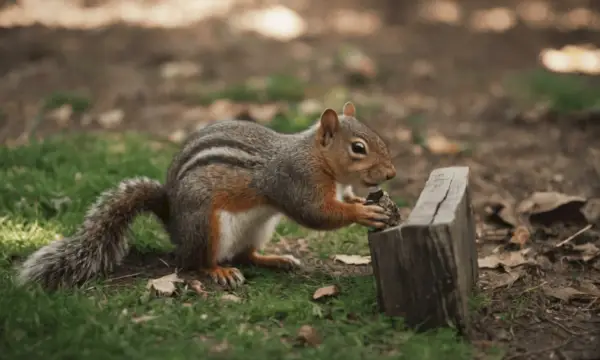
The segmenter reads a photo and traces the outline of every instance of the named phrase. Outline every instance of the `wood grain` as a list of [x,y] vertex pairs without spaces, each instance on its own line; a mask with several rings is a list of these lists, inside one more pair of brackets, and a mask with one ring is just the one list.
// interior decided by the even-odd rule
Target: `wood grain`
[[468,316],[468,301],[478,277],[477,256],[475,241],[475,228],[468,186],[469,167],[449,167],[433,170],[418,200],[405,224],[382,231],[369,233],[369,241],[380,309],[387,315],[403,317],[406,325],[419,330],[425,330],[447,326],[455,327],[461,332],[469,331]]

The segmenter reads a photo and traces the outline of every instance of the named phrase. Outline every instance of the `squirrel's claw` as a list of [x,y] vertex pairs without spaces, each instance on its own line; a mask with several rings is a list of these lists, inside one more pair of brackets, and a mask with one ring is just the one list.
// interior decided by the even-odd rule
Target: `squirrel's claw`
[[384,222],[390,218],[386,213],[385,209],[380,206],[376,205],[371,205],[355,204],[359,207],[358,210],[358,217],[357,222],[362,225],[375,228],[382,228],[386,226]]
[[237,268],[231,267],[218,267],[207,271],[208,274],[214,282],[222,286],[233,288],[235,288],[241,285],[245,282],[245,278],[241,272]]

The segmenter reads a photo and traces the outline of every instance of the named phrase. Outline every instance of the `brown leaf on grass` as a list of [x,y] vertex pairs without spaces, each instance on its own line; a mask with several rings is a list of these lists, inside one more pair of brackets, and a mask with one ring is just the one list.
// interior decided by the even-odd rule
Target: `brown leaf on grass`
[[479,268],[486,268],[491,269],[496,268],[502,265],[510,268],[519,266],[524,264],[533,263],[533,259],[527,259],[525,255],[527,249],[519,251],[504,252],[496,254],[492,254],[488,256],[478,259],[478,264]]
[[519,245],[521,249],[525,246],[525,245],[530,239],[530,234],[529,230],[525,227],[523,226],[519,226],[514,232],[512,238],[511,236],[510,243],[511,243]]
[[453,154],[461,153],[464,149],[463,145],[457,142],[452,141],[441,135],[438,134],[429,136],[426,140],[426,146],[428,150],[434,154],[440,155]]
[[584,224],[588,222],[582,212],[582,208],[587,202],[586,198],[575,196],[571,196],[556,192],[535,192],[528,198],[524,200],[518,205],[517,210],[518,214],[526,215],[532,223],[539,223],[547,226],[559,222],[568,223],[566,222],[582,223]]
[[141,316],[132,318],[131,321],[135,323],[140,323],[145,322],[158,318],[158,316],[148,315],[143,315]]
[[188,282],[189,287],[195,292],[199,295],[205,298],[209,295],[208,294],[205,290],[203,284],[198,280],[192,280]]
[[224,301],[232,302],[236,303],[240,303],[242,300],[241,298],[235,295],[231,294],[223,294],[220,299]]
[[123,121],[125,114],[123,110],[119,109],[115,109],[108,111],[101,114],[97,116],[97,121],[103,128],[107,129],[111,129],[115,128],[120,125]]
[[489,198],[485,203],[485,212],[488,218],[494,222],[498,222],[511,227],[515,227],[519,226],[519,222],[514,210],[514,205],[503,199],[498,195],[494,195]]
[[369,256],[353,255],[347,255],[339,254],[334,256],[334,261],[339,261],[346,264],[351,265],[365,265],[371,263],[371,257]]
[[172,296],[176,289],[175,283],[179,283],[183,282],[183,279],[179,278],[177,274],[173,273],[156,279],[152,279],[147,282],[146,288],[152,291],[155,291],[158,295],[167,296]]
[[316,347],[322,342],[319,336],[316,331],[312,326],[308,325],[304,325],[298,330],[297,338],[302,344],[311,346]]
[[68,104],[65,104],[51,111],[47,115],[47,117],[54,120],[61,127],[67,126],[70,120],[73,113],[72,105]]
[[333,296],[338,295],[339,291],[338,287],[335,285],[331,285],[329,286],[323,287],[316,290],[313,295],[313,300],[317,300],[324,297]]

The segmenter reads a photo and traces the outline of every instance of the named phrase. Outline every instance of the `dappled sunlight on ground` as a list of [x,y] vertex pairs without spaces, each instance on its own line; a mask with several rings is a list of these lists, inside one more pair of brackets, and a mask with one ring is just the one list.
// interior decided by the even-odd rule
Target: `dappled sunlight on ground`
[[568,45],[560,49],[544,49],[540,56],[542,64],[551,71],[565,73],[572,73],[577,72],[596,75],[600,73],[600,49],[590,45],[588,46],[580,46]]
[[171,0],[146,2],[134,0],[110,1],[91,7],[83,5],[81,1],[39,0],[21,0],[0,10],[0,26],[5,27],[39,24],[52,27],[79,29],[92,29],[118,23],[124,23],[149,28],[171,28],[186,27],[210,18],[223,18],[234,32],[255,32],[264,36],[284,41],[292,40],[306,33],[316,34],[328,31],[359,36],[372,34],[381,27],[381,20],[375,12],[346,9],[335,9],[325,17],[305,19],[295,11],[283,5],[257,6],[250,1],[238,0]]
[[427,22],[440,23],[457,26],[468,26],[471,30],[479,32],[503,32],[509,30],[521,22],[529,27],[538,28],[548,28],[552,27],[564,30],[586,29],[600,29],[600,14],[584,7],[578,7],[563,11],[555,10],[549,2],[535,0],[531,1],[523,1],[514,8],[506,7],[494,7],[475,10],[469,14],[462,9],[460,2],[448,0],[431,0],[429,1],[421,1],[419,14],[421,18]]
[[95,28],[121,22],[133,24],[145,27],[163,27],[168,28],[191,25],[193,23],[212,16],[223,16],[235,6],[236,0],[174,0],[159,2],[143,2],[131,0],[108,1],[95,7],[86,7],[79,1],[45,0],[20,0],[17,5],[11,5],[0,11],[0,26],[31,25],[37,23],[44,25],[71,28]]

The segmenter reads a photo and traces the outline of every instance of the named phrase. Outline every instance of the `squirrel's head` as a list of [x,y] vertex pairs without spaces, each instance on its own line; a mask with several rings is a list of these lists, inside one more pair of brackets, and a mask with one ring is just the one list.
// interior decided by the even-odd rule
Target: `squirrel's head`
[[328,108],[322,113],[317,130],[317,145],[321,153],[327,162],[337,182],[350,185],[369,187],[378,185],[395,177],[396,173],[388,147],[381,137],[371,129],[356,119],[355,114],[355,107],[350,101],[344,105],[341,118],[334,110]]

